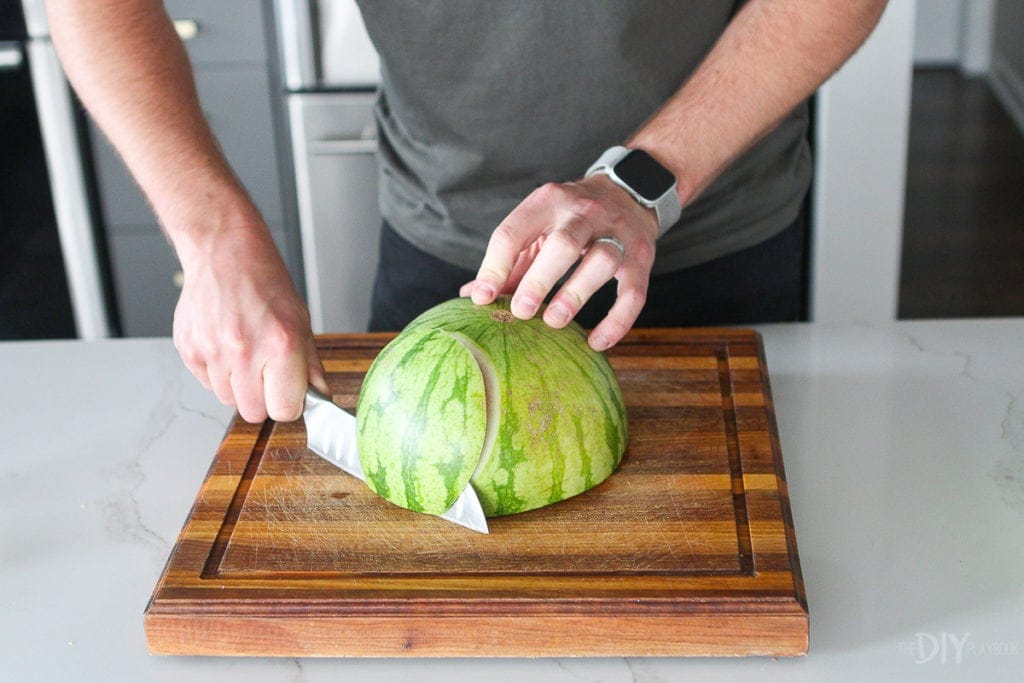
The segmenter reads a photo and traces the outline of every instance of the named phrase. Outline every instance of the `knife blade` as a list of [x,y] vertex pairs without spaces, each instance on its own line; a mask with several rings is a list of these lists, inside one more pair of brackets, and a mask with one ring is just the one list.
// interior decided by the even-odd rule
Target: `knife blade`
[[[307,448],[318,455],[361,481],[366,480],[359,460],[356,439],[356,418],[336,404],[329,398],[312,387],[307,387],[303,414],[307,433]],[[488,533],[487,522],[478,497],[471,484],[467,484],[451,507],[438,517],[481,533]]]

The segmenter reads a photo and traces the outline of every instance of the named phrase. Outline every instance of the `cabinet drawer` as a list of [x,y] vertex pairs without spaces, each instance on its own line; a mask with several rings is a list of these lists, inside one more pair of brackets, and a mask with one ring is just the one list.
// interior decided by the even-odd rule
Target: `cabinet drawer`
[[[139,226],[133,231],[113,235],[109,243],[112,271],[122,334],[127,337],[170,336],[172,332],[173,316],[182,284],[180,266],[171,247],[155,225],[146,227]],[[282,231],[274,227],[271,233],[286,262],[290,262]]]
[[[196,73],[197,88],[204,111],[219,142],[231,165],[268,222],[280,223],[283,215],[267,71],[262,67],[238,67]],[[91,136],[104,220],[111,231],[157,222],[145,199],[119,157],[101,132],[93,128]]]
[[268,55],[266,40],[267,23],[264,12],[265,3],[258,0],[218,0],[214,3],[207,0],[165,0],[166,10],[174,21],[192,62],[197,65],[208,64],[250,62],[266,62]]
[[161,234],[119,234],[109,242],[114,283],[122,334],[129,337],[150,336],[170,336],[174,310],[180,289],[176,281],[179,265],[170,246]]

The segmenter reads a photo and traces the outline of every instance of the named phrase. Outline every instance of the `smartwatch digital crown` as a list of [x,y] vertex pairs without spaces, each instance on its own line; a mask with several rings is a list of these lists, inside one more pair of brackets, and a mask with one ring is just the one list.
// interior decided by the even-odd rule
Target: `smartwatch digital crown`
[[628,149],[622,146],[615,146],[606,150],[588,170],[585,176],[587,178],[600,173],[608,176],[611,181],[625,190],[641,205],[655,210],[659,225],[659,237],[678,221],[682,211],[680,201],[676,192],[676,177],[648,153],[640,149]]

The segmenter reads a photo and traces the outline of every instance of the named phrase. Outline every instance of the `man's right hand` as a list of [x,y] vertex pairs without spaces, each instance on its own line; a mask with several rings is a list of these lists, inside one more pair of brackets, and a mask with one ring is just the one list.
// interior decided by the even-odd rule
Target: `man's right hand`
[[184,272],[184,283],[174,318],[174,343],[189,370],[226,405],[235,406],[243,419],[257,423],[267,418],[282,421],[295,420],[301,415],[307,383],[329,394],[312,336],[308,311],[291,284],[290,277],[265,227],[261,225],[217,231],[192,248],[179,250]]
[[185,49],[161,0],[46,0],[52,37],[68,76],[86,107],[117,149],[153,207],[183,266],[184,284],[175,315],[173,339],[188,368],[226,404],[236,406],[243,419],[256,423],[266,418],[291,421],[301,414],[307,382],[326,392],[323,369],[313,344],[308,313],[296,292],[267,228],[226,161],[203,115]]

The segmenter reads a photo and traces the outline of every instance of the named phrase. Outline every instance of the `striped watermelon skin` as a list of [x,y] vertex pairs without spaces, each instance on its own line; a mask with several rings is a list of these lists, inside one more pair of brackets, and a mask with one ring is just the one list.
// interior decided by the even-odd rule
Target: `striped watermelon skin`
[[[373,362],[362,387],[357,405],[357,445],[367,484],[381,496],[400,506],[423,512],[441,514],[453,503],[472,475],[480,456],[486,429],[485,394],[482,373],[469,351],[451,336],[437,330],[426,330],[425,334],[402,334],[386,346]],[[438,429],[438,425],[458,425],[451,429]]]
[[555,503],[585,491],[607,478],[620,462],[627,443],[626,410],[615,374],[604,355],[589,348],[583,328],[574,323],[559,331],[548,326],[538,317],[524,321],[511,316],[507,297],[482,307],[465,298],[450,300],[423,313],[381,351],[366,375],[357,404],[358,450],[369,487],[396,505],[423,512],[441,515],[471,481],[487,516],[512,514]]

